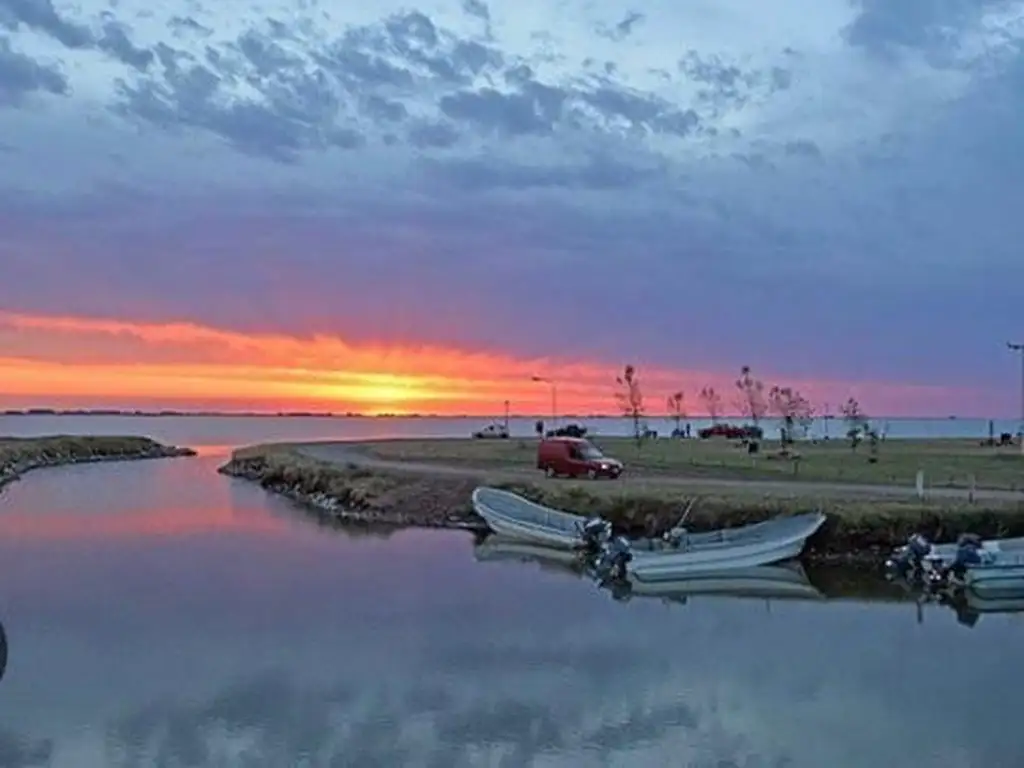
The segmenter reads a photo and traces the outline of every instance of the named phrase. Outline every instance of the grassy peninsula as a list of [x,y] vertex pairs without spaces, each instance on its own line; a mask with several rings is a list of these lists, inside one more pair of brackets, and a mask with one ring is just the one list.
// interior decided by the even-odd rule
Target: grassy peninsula
[[165,445],[146,437],[128,436],[81,436],[55,435],[29,438],[0,437],[0,487],[19,478],[25,473],[34,469],[64,465],[105,461],[136,460],[196,455],[191,449]]
[[[811,558],[826,561],[876,560],[917,530],[943,541],[969,530],[987,537],[1024,535],[1024,494],[1017,490],[1024,473],[1024,459],[1021,455],[962,441],[890,441],[873,461],[842,443],[800,446],[803,456],[796,462],[767,452],[754,458],[726,441],[652,441],[639,447],[625,439],[596,440],[606,452],[627,462],[627,475],[616,481],[546,479],[533,468],[536,441],[400,440],[356,444],[334,443],[253,446],[236,451],[221,472],[258,482],[269,490],[306,503],[324,517],[344,522],[404,526],[480,528],[482,524],[471,511],[470,494],[477,485],[488,484],[508,489],[547,505],[587,515],[601,514],[627,535],[658,534],[676,522],[688,499],[700,497],[688,523],[695,530],[736,525],[820,507],[830,520],[810,544]],[[931,479],[924,498],[917,497],[913,483],[919,468]]]

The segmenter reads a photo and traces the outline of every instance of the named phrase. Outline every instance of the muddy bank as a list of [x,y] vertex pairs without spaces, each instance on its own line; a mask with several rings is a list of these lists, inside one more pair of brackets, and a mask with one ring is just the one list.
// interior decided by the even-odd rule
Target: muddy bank
[[[356,524],[456,528],[487,530],[471,508],[471,493],[481,480],[449,474],[428,475],[322,461],[297,453],[284,446],[259,446],[236,451],[229,462],[219,469],[222,473],[260,483],[264,488],[300,502],[329,520]],[[829,516],[826,524],[808,544],[808,557],[811,562],[877,564],[912,533],[920,532],[938,541],[952,540],[967,530],[988,538],[1024,535],[1024,503],[965,504],[943,498],[929,501],[884,499],[872,500],[861,496],[847,501],[830,499],[821,508]],[[658,535],[676,524],[687,500],[680,495],[624,491],[620,494],[587,492],[586,485],[559,481],[493,483],[537,502],[583,515],[599,515],[610,521],[618,532],[628,535]],[[804,498],[702,495],[686,523],[691,530],[698,531],[762,521],[775,515],[805,512],[816,506]]]
[[196,455],[191,449],[161,444],[149,438],[129,436],[46,436],[35,438],[0,438],[0,488],[32,470],[47,467],[105,461],[137,460],[189,456]]

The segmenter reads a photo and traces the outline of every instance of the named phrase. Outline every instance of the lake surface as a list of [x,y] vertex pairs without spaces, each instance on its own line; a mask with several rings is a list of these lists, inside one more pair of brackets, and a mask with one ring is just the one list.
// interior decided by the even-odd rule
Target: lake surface
[[250,485],[215,475],[218,455],[192,459],[86,466],[40,471],[0,492],[0,615],[9,641],[9,663],[0,684],[0,766],[71,768],[183,767],[497,766],[666,766],[766,768],[1018,767],[1024,763],[1024,735],[1013,681],[1024,679],[1024,619],[986,614],[973,628],[960,625],[949,609],[928,606],[921,625],[911,605],[695,598],[682,606],[644,598],[621,603],[583,579],[522,563],[475,562],[471,537],[452,532],[407,532],[385,537],[349,535],[319,527],[302,512]]
[[[33,436],[48,434],[131,434],[148,436],[161,441],[198,448],[220,448],[272,441],[359,440],[401,438],[464,438],[489,423],[488,419],[466,418],[354,418],[246,416],[194,417],[0,415],[0,435]],[[891,438],[959,438],[982,439],[988,436],[989,421],[982,419],[928,419],[894,418],[877,420],[877,426]],[[561,422],[583,422],[597,435],[625,436],[632,434],[632,424],[628,419],[606,418],[580,419],[568,418]],[[845,429],[840,419],[814,421],[809,433],[815,436],[840,436]],[[510,419],[510,429],[513,436],[533,436],[535,419]],[[993,426],[996,435],[1005,432],[1016,433],[1020,426],[1017,420],[995,420]],[[664,436],[671,433],[675,423],[667,419],[651,418],[648,425]],[[775,420],[764,421],[766,435],[773,438],[779,430]],[[690,419],[693,432],[710,424],[706,419]],[[725,419],[727,423],[742,424],[740,419]]]

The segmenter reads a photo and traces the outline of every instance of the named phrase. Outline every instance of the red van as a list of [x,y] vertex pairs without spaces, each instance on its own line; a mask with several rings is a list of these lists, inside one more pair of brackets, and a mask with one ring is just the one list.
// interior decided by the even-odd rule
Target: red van
[[550,477],[564,476],[571,477],[587,476],[593,479],[601,477],[618,478],[623,470],[623,464],[618,460],[606,456],[595,446],[583,438],[554,437],[543,439],[538,445],[537,468],[542,470]]

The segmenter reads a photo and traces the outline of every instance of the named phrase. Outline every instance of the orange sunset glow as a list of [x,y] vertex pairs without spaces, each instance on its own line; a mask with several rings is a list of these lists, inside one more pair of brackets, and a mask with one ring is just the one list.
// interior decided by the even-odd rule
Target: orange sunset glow
[[[9,409],[44,406],[68,408],[172,408],[202,410],[305,411],[487,415],[501,412],[507,399],[513,413],[542,414],[551,412],[551,392],[548,384],[532,380],[535,375],[556,381],[559,412],[615,414],[614,380],[621,367],[610,363],[584,360],[524,359],[501,353],[426,346],[353,345],[338,337],[317,335],[304,337],[272,333],[245,333],[184,322],[156,323],[77,317],[40,316],[0,312],[0,405]],[[726,409],[731,403],[734,372],[694,371],[647,367],[640,361],[631,361],[638,365],[645,394],[658,411],[668,393],[681,389],[688,393],[690,412],[701,411],[695,394],[702,386],[714,386],[722,393]],[[949,399],[949,389],[880,383],[858,383],[856,393],[863,398],[875,398],[897,409],[905,402],[917,406]],[[840,382],[786,381],[814,398],[839,402],[854,390]]]

